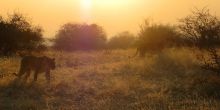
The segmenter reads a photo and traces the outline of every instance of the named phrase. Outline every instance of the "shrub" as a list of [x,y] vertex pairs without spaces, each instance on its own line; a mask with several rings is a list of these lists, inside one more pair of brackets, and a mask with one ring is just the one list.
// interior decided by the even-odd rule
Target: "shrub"
[[58,50],[70,51],[79,50],[89,50],[100,49],[104,47],[106,42],[106,35],[102,28],[102,27],[99,26],[95,24],[87,25],[89,24],[77,24],[67,23],[62,26],[58,32],[55,37],[54,48]]
[[150,22],[146,20],[144,25],[143,23],[142,27],[141,25],[141,30],[139,34],[138,45],[137,49],[138,51],[140,56],[144,56],[147,51],[154,51],[159,52],[164,49],[167,48],[179,45],[181,41],[181,38],[177,35],[179,35],[177,32],[175,27],[173,26],[160,24],[156,24],[150,23]]
[[0,54],[5,55],[10,55],[20,50],[27,50],[29,51],[34,49],[41,45],[42,45],[43,40],[42,35],[42,31],[43,31],[41,27],[34,26],[28,21],[26,17],[19,13],[15,13],[11,15],[9,15],[8,19],[3,19],[3,17],[0,17]]

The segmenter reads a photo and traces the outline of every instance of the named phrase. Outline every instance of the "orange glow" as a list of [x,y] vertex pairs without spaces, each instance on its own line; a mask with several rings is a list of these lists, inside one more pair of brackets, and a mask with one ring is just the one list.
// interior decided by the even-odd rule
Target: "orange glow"
[[18,11],[25,14],[32,18],[34,24],[40,25],[44,28],[45,32],[45,37],[53,37],[56,32],[62,24],[69,22],[82,23],[82,22],[91,23],[96,23],[99,25],[103,26],[109,36],[115,35],[116,33],[124,31],[129,31],[135,34],[139,31],[139,25],[143,22],[145,18],[152,18],[155,22],[170,23],[176,23],[178,19],[185,16],[189,14],[191,9],[195,7],[201,8],[202,7],[207,7],[214,13],[220,16],[219,8],[220,0],[1,0],[0,3],[1,11],[0,15],[5,15],[14,11]]

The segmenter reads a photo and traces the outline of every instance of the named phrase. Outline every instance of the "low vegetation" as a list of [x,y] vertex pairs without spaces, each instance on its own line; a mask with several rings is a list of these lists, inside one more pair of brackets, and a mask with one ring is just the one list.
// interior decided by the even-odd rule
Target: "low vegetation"
[[107,54],[101,51],[92,51],[86,52],[78,51],[73,53],[57,52],[46,52],[45,55],[52,57],[56,57],[57,66],[56,70],[52,71],[52,77],[50,86],[47,84],[42,73],[39,77],[38,82],[34,83],[32,82],[33,76],[26,82],[17,80],[15,76],[11,76],[10,73],[17,72],[19,68],[20,57],[1,58],[0,66],[1,66],[0,74],[9,74],[0,79],[0,109],[25,110],[40,110],[44,109],[53,110],[115,110],[134,110],[138,109],[151,110],[193,110],[200,109],[205,110],[209,109],[214,110],[219,110],[220,86],[220,78],[215,73],[201,69],[199,60],[192,54],[192,50],[184,48],[180,49],[171,48],[173,49],[167,49],[157,54],[146,54],[146,58],[138,58],[138,57],[131,59],[130,55],[134,54],[136,50],[115,50]]

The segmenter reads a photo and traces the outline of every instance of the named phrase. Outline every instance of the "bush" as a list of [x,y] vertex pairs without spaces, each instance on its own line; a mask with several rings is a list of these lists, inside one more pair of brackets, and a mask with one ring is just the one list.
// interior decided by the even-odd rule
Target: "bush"
[[197,57],[201,62],[201,67],[204,69],[212,71],[217,73],[220,74],[220,60],[219,62],[220,56],[218,50],[220,42],[220,20],[215,16],[211,14],[210,13],[208,9],[204,9],[200,10],[196,10],[192,12],[192,14],[180,20],[180,29],[183,36],[189,41],[191,41],[191,44],[198,49],[202,51],[202,52],[197,55],[199,57]]
[[191,12],[193,13],[184,18],[180,20],[180,24],[179,26],[181,33],[185,39],[191,42],[191,46],[192,45],[201,49],[202,49],[219,46],[220,42],[220,20],[215,16],[210,13],[208,9],[204,9],[200,10],[197,9]]
[[123,32],[121,33],[120,33],[110,39],[107,44],[107,47],[111,49],[124,49],[133,48],[135,46],[135,42],[136,40],[135,36],[128,32]]
[[102,28],[102,27],[99,26],[95,24],[87,25],[89,24],[77,24],[67,23],[62,26],[58,32],[55,37],[54,48],[58,50],[70,51],[79,50],[89,50],[100,49],[105,47],[106,39],[106,35]]
[[0,17],[0,54],[5,55],[10,55],[15,53],[20,50],[28,50],[28,51],[32,50],[41,45],[42,45],[43,40],[42,35],[42,28],[40,27],[33,26],[28,20],[27,22],[27,18],[23,16],[24,15],[17,13],[15,13],[11,15],[6,19],[3,19],[3,17]]
[[159,52],[164,49],[167,48],[180,45],[181,43],[181,39],[178,34],[175,27],[174,26],[159,24],[152,24],[150,23],[146,20],[144,25],[141,26],[141,30],[139,34],[138,44],[137,50],[138,48],[139,55],[144,56],[144,54],[148,51],[154,51]]

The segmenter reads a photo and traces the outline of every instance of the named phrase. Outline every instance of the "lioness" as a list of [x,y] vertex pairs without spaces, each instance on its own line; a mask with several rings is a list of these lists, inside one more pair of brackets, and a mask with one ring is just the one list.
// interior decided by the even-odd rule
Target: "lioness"
[[51,68],[53,71],[55,68],[55,60],[54,58],[50,58],[45,56],[41,57],[31,56],[26,56],[24,57],[23,57],[21,61],[19,73],[18,74],[14,74],[19,77],[20,77],[25,74],[25,79],[26,81],[29,76],[30,76],[31,72],[32,71],[36,72],[34,74],[34,81],[37,81],[38,74],[44,72],[45,72],[45,76],[48,82],[50,82],[50,72]]

